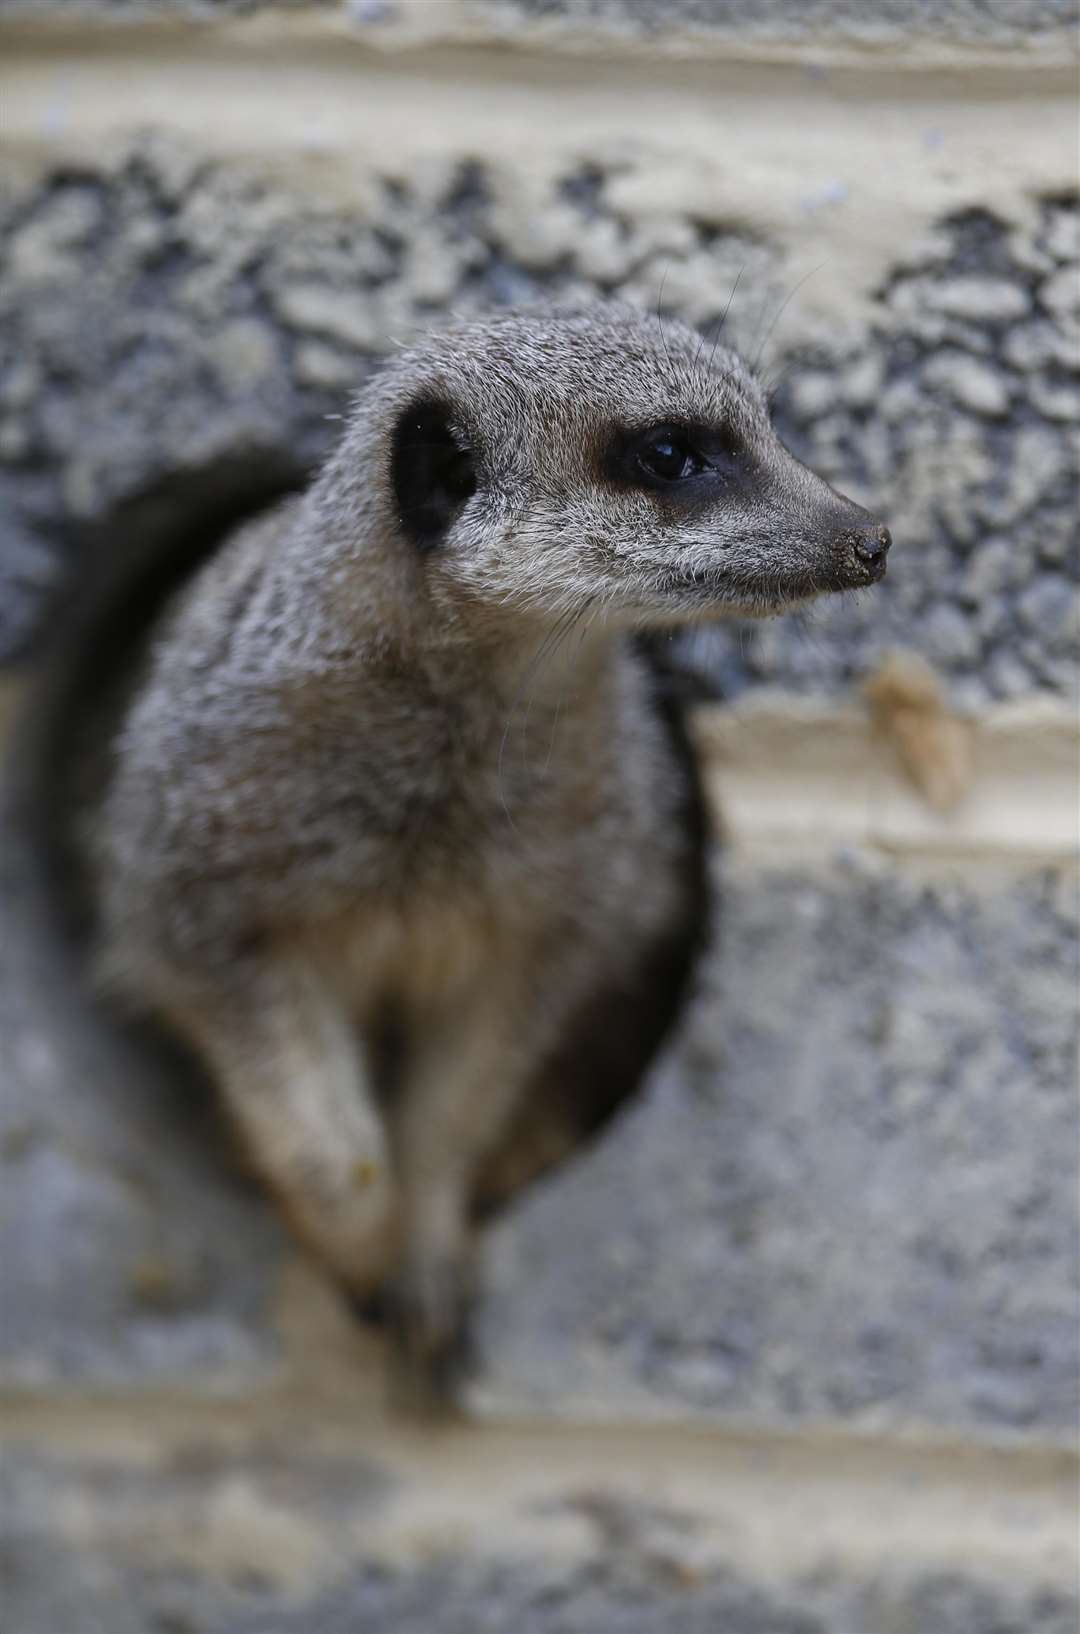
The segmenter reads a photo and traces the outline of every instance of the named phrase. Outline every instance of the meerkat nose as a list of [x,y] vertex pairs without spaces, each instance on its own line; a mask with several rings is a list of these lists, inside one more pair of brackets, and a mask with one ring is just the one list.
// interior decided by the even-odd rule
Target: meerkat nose
[[892,542],[889,528],[879,524],[874,524],[861,533],[855,536],[852,542],[854,553],[878,578],[884,574],[886,566],[886,558]]

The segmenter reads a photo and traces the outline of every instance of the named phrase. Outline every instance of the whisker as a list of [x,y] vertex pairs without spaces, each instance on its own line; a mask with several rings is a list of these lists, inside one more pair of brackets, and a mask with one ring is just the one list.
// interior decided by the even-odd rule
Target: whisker
[[774,406],[780,391],[781,386],[785,383],[793,368],[795,360],[791,358],[772,376],[763,384],[763,389],[771,411]]
[[671,366],[671,358],[667,343],[661,312],[664,291],[670,263],[667,263],[664,268],[659,288],[656,309],[656,314],[666,359]]
[[506,800],[503,779],[505,754],[513,719],[525,691],[543,660],[553,640],[557,638],[564,622],[568,618],[572,621],[577,609],[571,606],[568,614],[562,615],[545,635],[525,670],[509,707],[496,761],[496,781],[501,807],[512,829],[517,829]]
[[563,697],[561,694],[556,703],[546,758],[545,757],[544,770],[546,774],[550,767],[552,758],[555,738],[562,710]]
[[822,263],[807,272],[795,285],[782,302],[757,351],[752,366],[754,372],[756,373],[765,348],[773,333],[781,317],[796,294],[826,263]]
[[553,662],[564,637],[572,627],[577,611],[574,607],[557,620],[552,632],[542,645],[537,660],[531,668],[532,682],[521,731],[521,765],[524,770],[532,703],[544,664],[549,665]]
[[715,354],[726,321],[746,266],[745,260],[738,271],[716,329],[709,360],[709,368],[711,369],[715,358]]
[[[574,616],[566,627],[559,641],[549,657],[549,662],[553,661],[559,646],[566,644],[575,627],[579,629],[578,651],[580,652],[586,630],[584,618],[590,604],[586,602],[585,606],[575,610]],[[550,766],[556,733],[565,697],[565,690],[557,698],[544,768],[545,773]]]

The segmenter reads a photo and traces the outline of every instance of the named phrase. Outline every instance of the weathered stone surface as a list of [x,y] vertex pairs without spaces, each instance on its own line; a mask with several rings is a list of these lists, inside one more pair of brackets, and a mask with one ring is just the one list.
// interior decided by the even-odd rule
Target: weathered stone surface
[[981,45],[1020,45],[1069,26],[1077,19],[1075,0],[921,0],[875,0],[869,5],[855,0],[773,0],[749,5],[748,0],[418,0],[270,0],[0,0],[0,18],[60,17],[128,23],[160,19],[192,23],[275,10],[343,9],[357,27],[392,24],[403,18],[438,28],[461,22],[499,37],[533,23],[555,24],[569,33],[596,32],[640,38],[653,43],[682,35],[761,40],[833,37],[874,46],[907,42],[913,32],[957,42]]
[[208,22],[222,18],[247,16],[262,11],[296,11],[304,9],[330,10],[339,0],[0,0],[0,20],[58,20],[92,25],[96,21],[135,24],[159,19],[188,23]]
[[[0,1583],[7,1634],[334,1634],[734,1634],[1074,1634],[1078,1605],[1065,1561],[1017,1573],[991,1555],[950,1569],[930,1565],[908,1538],[885,1565],[841,1548],[809,1570],[791,1568],[781,1538],[767,1567],[741,1558],[739,1521],[729,1518],[725,1548],[699,1509],[613,1489],[599,1472],[586,1489],[551,1486],[515,1517],[512,1481],[506,1515],[480,1538],[418,1522],[389,1548],[372,1539],[388,1497],[387,1474],[371,1461],[306,1453],[278,1440],[253,1451],[191,1443],[167,1459],[133,1468],[101,1455],[69,1460],[21,1448],[8,1451],[0,1484]],[[492,1520],[498,1503],[500,1471],[490,1466],[480,1511]],[[1032,1526],[1031,1502],[1016,1504],[1015,1531]],[[500,1534],[512,1518],[518,1527],[516,1546]],[[855,1488],[833,1496],[847,1506],[859,1499]]]
[[58,1572],[50,1549],[22,1546],[11,1571],[8,1634],[42,1634],[60,1629],[85,1634],[237,1634],[311,1634],[312,1629],[370,1631],[375,1634],[587,1634],[871,1634],[1061,1634],[1074,1634],[1079,1605],[1069,1591],[981,1581],[956,1572],[905,1582],[900,1574],[856,1586],[819,1580],[777,1587],[728,1569],[683,1586],[664,1581],[664,1575],[600,1558],[573,1569],[550,1562],[450,1560],[411,1572],[359,1568],[328,1593],[297,1602],[260,1583],[225,1591],[200,1584],[188,1574],[136,1574],[118,1569],[111,1561],[65,1561]]
[[[0,193],[0,492],[8,513],[0,538],[0,657],[31,649],[45,606],[43,591],[77,552],[79,525],[106,517],[117,500],[163,472],[192,472],[225,449],[277,447],[313,460],[329,446],[349,388],[362,382],[386,347],[453,310],[601,294],[680,312],[713,336],[737,283],[726,330],[754,356],[787,289],[776,249],[722,222],[632,212],[622,203],[630,162],[573,168],[524,203],[513,168],[457,162],[409,179],[371,175],[366,209],[341,210],[158,141],[130,155],[66,165],[34,183],[11,175]],[[962,702],[1039,686],[1068,693],[1077,683],[1077,650],[1066,620],[1036,635],[1016,613],[1046,572],[1074,587],[1078,330],[1067,299],[1079,280],[1071,263],[1075,201],[1053,200],[1024,235],[977,211],[945,222],[920,258],[895,270],[862,331],[829,348],[801,343],[767,360],[779,427],[798,454],[888,517],[897,540],[889,580],[869,597],[822,605],[799,620],[699,634],[682,649],[711,685],[732,692],[759,680],[827,692],[873,664],[888,645],[931,646]],[[993,593],[974,592],[988,579],[982,556],[993,557]]]
[[[1057,562],[1064,563],[1075,617],[1078,604],[1075,497],[1079,475],[1076,439],[1067,423],[1080,357],[1080,333],[1064,319],[1051,331],[1029,319],[1038,274],[1027,265],[1034,255],[1050,263],[1050,241],[1062,252],[1069,241],[1058,225],[1066,212],[1049,205],[1035,234],[1022,242],[977,211],[948,223],[921,263],[899,270],[883,292],[873,338],[847,359],[797,351],[787,359],[776,394],[776,421],[795,452],[888,517],[898,543],[881,596],[818,606],[804,620],[762,626],[731,662],[736,640],[725,631],[695,635],[690,652],[707,675],[737,686],[746,674],[798,687],[827,687],[867,666],[891,643],[921,648],[951,679],[954,698],[970,703],[1033,686],[1074,693],[1079,649],[1074,626],[1064,617],[1044,640],[1026,629],[1018,609],[1025,591]],[[1001,555],[1001,535],[1008,535],[1008,559]]]
[[978,1432],[1073,1436],[1077,1409],[1077,1290],[1076,903],[1074,887],[1047,874],[987,891],[908,878],[851,861],[817,875],[733,868],[722,881],[720,948],[706,969],[700,1005],[666,1067],[595,1152],[559,1174],[494,1235],[479,1401],[563,1413],[702,1414],[775,1423],[839,1419],[866,1426],[952,1425]]
[[999,45],[1021,43],[1046,31],[1067,28],[1077,17],[1074,0],[1022,0],[1019,4],[996,3],[992,0],[873,0],[872,5],[853,0],[772,0],[749,6],[745,0],[597,0],[468,0],[470,11],[508,27],[541,20],[560,23],[569,30],[599,29],[638,36],[655,43],[676,32],[752,38],[821,38],[823,33],[876,45],[903,43],[915,32],[950,39]]
[[981,416],[996,418],[1005,414],[1009,405],[1009,388],[997,372],[977,359],[943,349],[929,360],[923,372],[923,382],[936,391],[942,391],[964,409]]

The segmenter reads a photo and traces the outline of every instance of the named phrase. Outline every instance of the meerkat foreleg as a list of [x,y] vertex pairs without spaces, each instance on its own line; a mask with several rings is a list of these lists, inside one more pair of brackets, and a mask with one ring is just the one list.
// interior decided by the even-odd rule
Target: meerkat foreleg
[[449,1027],[435,1029],[415,1058],[392,1131],[400,1190],[400,1257],[389,1300],[397,1345],[397,1381],[407,1402],[423,1407],[445,1403],[468,1365],[469,1325],[474,1293],[474,1237],[469,1218],[471,1198],[479,1166],[497,1141],[534,1074],[540,1051],[529,1027],[528,1009],[500,990],[464,1010]]
[[219,1077],[225,1103],[260,1170],[304,1239],[359,1300],[380,1286],[392,1262],[396,1223],[396,1192],[384,1124],[375,1100],[363,1044],[326,980],[301,954],[285,951],[265,958],[256,971],[247,971],[242,985],[206,1004],[185,1007],[188,1026]]

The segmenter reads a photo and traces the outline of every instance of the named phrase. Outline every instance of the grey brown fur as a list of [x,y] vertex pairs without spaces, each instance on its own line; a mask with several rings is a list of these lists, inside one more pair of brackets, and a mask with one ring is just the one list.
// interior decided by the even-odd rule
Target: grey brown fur
[[[481,1176],[522,1111],[549,1092],[543,1069],[591,993],[632,983],[643,953],[686,907],[682,776],[633,632],[701,617],[760,615],[881,576],[887,538],[869,516],[798,464],[773,437],[761,393],[739,358],[687,330],[613,307],[530,312],[459,326],[394,359],[358,402],[338,449],[307,492],[236,532],[166,607],[114,741],[111,775],[86,827],[106,971],[116,987],[157,1011],[201,1051],[258,1165],[305,1238],[359,1298],[391,1283],[406,1363],[421,1375],[444,1374],[459,1342],[469,1297],[469,1217]],[[653,426],[710,427],[726,452],[689,482],[638,482],[634,439]]]

